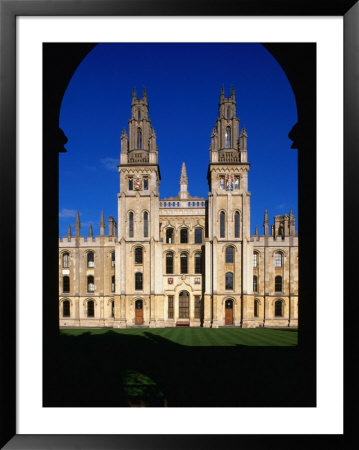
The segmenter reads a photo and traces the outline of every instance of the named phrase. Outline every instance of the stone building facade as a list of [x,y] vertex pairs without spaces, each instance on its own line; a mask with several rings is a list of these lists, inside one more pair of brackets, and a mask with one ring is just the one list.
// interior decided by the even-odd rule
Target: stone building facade
[[235,326],[239,327],[298,326],[298,238],[293,214],[275,216],[274,223],[270,227],[267,210],[264,215],[264,235],[250,235],[250,194],[248,187],[249,163],[247,159],[247,134],[245,128],[239,129],[234,88],[226,98],[222,87],[219,102],[218,118],[211,134],[210,157],[207,176],[209,187],[208,199],[189,195],[186,168],[182,163],[178,196],[160,199],[159,192],[161,178],[155,132],[148,115],[148,102],[145,89],[141,98],[133,91],[128,136],[124,129],[121,136],[121,153],[119,166],[120,186],[117,221],[110,216],[106,236],[104,214],[101,215],[100,235],[95,237],[91,226],[87,238],[81,235],[80,218],[77,214],[75,235],[68,228],[68,235],[59,240],[59,314],[61,327],[173,327],[177,326],[206,327]]

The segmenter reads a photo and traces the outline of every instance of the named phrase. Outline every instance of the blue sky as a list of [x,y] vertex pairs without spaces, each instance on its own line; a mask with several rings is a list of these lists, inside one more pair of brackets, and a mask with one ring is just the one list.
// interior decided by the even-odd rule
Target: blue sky
[[117,194],[119,190],[119,176],[117,171],[120,155],[120,138],[123,127],[127,132],[131,109],[132,87],[141,97],[143,86],[147,91],[150,118],[156,131],[161,175],[160,198],[178,194],[181,163],[186,162],[190,194],[208,198],[207,174],[211,131],[216,122],[220,89],[223,85],[227,98],[233,85],[236,91],[237,111],[241,126],[245,126],[248,134],[249,188],[251,195],[251,233],[257,224],[262,235],[264,209],[268,209],[270,224],[274,215],[288,213],[291,208],[297,219],[297,150],[292,149],[288,133],[297,120],[296,106],[293,92],[285,74],[272,55],[260,44],[98,44],[84,59],[73,76],[64,95],[60,116],[60,125],[69,140],[66,145],[67,153],[60,154],[59,218],[60,236],[66,235],[68,223],[74,228],[76,211],[79,210],[82,224],[81,234],[87,236],[89,225],[93,224],[94,234],[98,236],[101,210],[105,214],[107,234],[108,216],[113,216],[117,221]]

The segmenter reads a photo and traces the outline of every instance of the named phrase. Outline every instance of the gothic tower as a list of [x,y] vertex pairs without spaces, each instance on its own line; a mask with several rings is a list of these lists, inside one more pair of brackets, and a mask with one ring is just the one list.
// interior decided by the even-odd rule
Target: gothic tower
[[[247,160],[247,134],[244,128],[239,134],[239,119],[236,114],[236,106],[235,91],[232,87],[230,98],[225,96],[223,87],[220,94],[218,115],[216,124],[212,131],[210,149],[210,160],[207,177],[209,185],[208,218],[208,242],[206,242],[206,272],[205,299],[205,309],[206,315],[204,319],[205,326],[218,326],[218,318],[222,316],[222,309],[225,308],[225,313],[232,316],[234,325],[243,325],[243,311],[252,293],[252,246],[250,236],[250,194],[248,190],[248,180],[249,164]],[[224,272],[220,270],[223,266]]]
[[116,251],[116,292],[120,297],[120,304],[115,313],[115,317],[120,321],[119,326],[134,325],[137,317],[126,317],[126,311],[135,310],[132,306],[133,299],[139,297],[135,300],[137,309],[142,309],[142,318],[152,326],[155,326],[154,311],[155,297],[162,287],[156,284],[156,274],[158,279],[163,267],[156,261],[161,261],[161,256],[156,254],[156,245],[159,241],[159,193],[160,173],[158,163],[158,149],[156,143],[156,135],[149,118],[149,109],[146,91],[144,88],[142,98],[137,98],[136,90],[133,89],[131,109],[131,117],[129,121],[129,136],[123,129],[121,137],[121,162],[119,166],[120,182],[120,192],[118,196],[118,245]]

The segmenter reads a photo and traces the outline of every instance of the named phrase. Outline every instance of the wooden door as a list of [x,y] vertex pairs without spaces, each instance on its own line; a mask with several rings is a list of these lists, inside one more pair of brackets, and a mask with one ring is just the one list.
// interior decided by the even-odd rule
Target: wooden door
[[231,300],[227,300],[225,304],[225,325],[232,325],[233,323],[233,301]]
[[139,325],[142,324],[143,324],[143,304],[142,300],[137,300],[135,303],[135,324]]

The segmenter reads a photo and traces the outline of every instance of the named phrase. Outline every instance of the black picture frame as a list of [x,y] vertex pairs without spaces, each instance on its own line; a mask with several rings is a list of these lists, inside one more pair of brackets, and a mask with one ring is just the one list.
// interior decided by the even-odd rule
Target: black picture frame
[[[344,244],[346,267],[355,267],[353,256],[357,243],[353,206],[355,199],[354,187],[359,164],[356,146],[358,139],[358,118],[359,114],[358,99],[358,61],[357,46],[359,31],[359,8],[356,0],[310,1],[304,0],[293,3],[284,0],[276,1],[228,1],[225,10],[219,4],[183,1],[145,0],[118,0],[58,1],[40,0],[34,1],[0,0],[0,58],[1,63],[0,142],[0,180],[1,186],[2,236],[12,237],[4,240],[3,251],[7,256],[7,263],[3,267],[3,278],[6,282],[5,291],[2,301],[2,315],[5,319],[1,326],[1,396],[0,401],[2,412],[0,445],[4,448],[95,448],[147,449],[152,448],[225,448],[241,446],[245,448],[268,447],[314,448],[326,441],[326,448],[350,448],[350,440],[354,434],[355,415],[349,415],[348,411],[353,404],[353,379],[355,375],[355,346],[349,338],[354,327],[354,303],[345,302],[345,321],[345,422],[344,435],[320,435],[316,436],[298,435],[232,435],[224,436],[172,435],[147,436],[111,435],[102,436],[58,435],[16,435],[16,263],[15,239],[16,207],[16,21],[16,16],[74,16],[141,15],[145,16],[166,15],[212,16],[228,15],[247,16],[251,15],[270,16],[344,16],[344,161],[345,197],[344,202],[345,214],[345,235],[351,237]],[[349,286],[352,277],[350,273],[345,273],[344,286]],[[64,144],[63,139],[56,129],[58,149]],[[51,324],[47,323],[48,329],[44,328],[44,333],[51,333]],[[44,135],[44,142],[51,137]],[[45,221],[54,219],[48,216]]]

